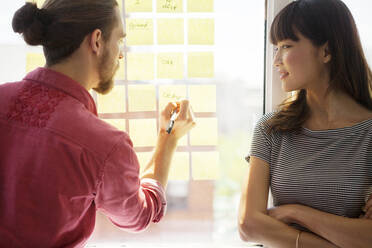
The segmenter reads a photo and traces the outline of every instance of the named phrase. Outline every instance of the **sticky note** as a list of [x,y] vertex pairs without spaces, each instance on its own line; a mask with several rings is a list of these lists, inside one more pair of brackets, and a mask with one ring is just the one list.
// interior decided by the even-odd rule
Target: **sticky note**
[[119,62],[119,69],[116,71],[114,79],[117,80],[124,80],[125,78],[125,63],[124,59],[120,59]]
[[159,108],[161,112],[169,102],[176,102],[186,98],[186,93],[187,95],[186,89],[186,85],[163,85],[159,86]]
[[214,0],[188,0],[187,3],[187,11],[190,12],[213,12],[214,10]]
[[129,103],[128,104],[129,110],[130,112],[139,111],[156,111],[156,90],[154,85],[129,85],[128,88],[128,98]]
[[183,1],[181,0],[157,0],[157,12],[178,13],[181,12],[183,12]]
[[44,55],[41,53],[27,53],[26,56],[26,73],[28,73],[39,67],[43,67],[45,64],[46,63]]
[[141,147],[156,146],[157,134],[156,120],[154,119],[132,119],[134,120],[129,120],[129,133],[132,140],[134,146],[137,147]]
[[189,180],[190,176],[190,172],[189,153],[187,152],[176,152],[173,156],[169,173],[169,180]]
[[113,126],[122,131],[125,131],[126,130],[125,125],[125,119],[102,119],[106,122]]
[[[187,91],[186,85],[160,85],[159,88],[159,108],[160,112],[163,111],[166,106],[169,102],[178,102],[182,100],[182,99],[186,99]],[[186,146],[187,144],[187,135],[183,136],[178,142],[178,146]]]
[[98,112],[101,113],[121,113],[125,112],[125,87],[123,86],[116,85],[107,95],[97,94],[97,100]]
[[168,19],[162,18],[164,19],[158,19],[157,24],[157,34],[158,44],[184,44],[184,20],[179,18],[175,18],[171,19],[172,18],[166,18]]
[[214,43],[214,19],[189,19],[188,26],[188,43],[191,45],[213,45]]
[[215,118],[197,118],[195,127],[190,131],[190,144],[193,146],[214,146],[218,145],[218,132],[217,119]]
[[214,56],[212,52],[192,52],[188,54],[188,77],[191,78],[210,78],[214,77]]
[[216,112],[216,85],[190,85],[189,88],[189,97],[190,103],[192,106],[194,112]]
[[139,12],[152,12],[152,0],[125,0],[125,7],[126,13]]
[[152,45],[154,42],[153,35],[154,37],[153,26],[153,20],[151,19],[127,19],[126,23],[127,41],[127,45],[131,46],[138,45]]
[[142,174],[147,166],[152,157],[153,153],[154,152],[138,152],[136,153],[137,157],[140,167],[140,174]]
[[183,53],[159,53],[157,57],[157,76],[158,78],[179,79],[183,79],[184,77],[184,58]]
[[216,150],[215,152],[193,152],[192,155],[192,176],[194,180],[213,180],[218,179],[219,175],[219,154]]
[[153,80],[154,78],[154,54],[150,53],[128,53],[127,56],[127,61],[128,65],[127,66],[128,80]]

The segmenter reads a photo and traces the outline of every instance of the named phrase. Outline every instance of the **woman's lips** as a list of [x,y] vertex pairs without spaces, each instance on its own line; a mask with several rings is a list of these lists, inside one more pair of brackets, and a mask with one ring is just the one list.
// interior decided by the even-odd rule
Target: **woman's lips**
[[287,77],[289,74],[288,72],[280,72],[280,78],[281,80]]

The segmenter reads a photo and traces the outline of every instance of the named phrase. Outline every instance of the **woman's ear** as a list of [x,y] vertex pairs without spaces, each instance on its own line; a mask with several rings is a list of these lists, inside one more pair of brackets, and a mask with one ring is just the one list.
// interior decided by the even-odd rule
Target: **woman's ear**
[[90,40],[90,46],[94,54],[100,55],[103,46],[102,41],[102,31],[100,29],[96,29],[91,33]]
[[332,57],[329,49],[328,42],[326,42],[322,47],[322,58],[324,63],[327,63],[331,61],[331,57]]

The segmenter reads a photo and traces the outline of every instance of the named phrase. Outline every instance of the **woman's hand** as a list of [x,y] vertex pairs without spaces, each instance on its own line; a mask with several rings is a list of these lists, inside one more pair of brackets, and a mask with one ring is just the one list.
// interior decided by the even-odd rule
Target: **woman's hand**
[[299,205],[293,204],[288,204],[286,205],[280,205],[282,206],[272,208],[267,210],[267,214],[271,217],[272,217],[282,222],[287,224],[294,223],[294,218],[292,217],[296,214],[298,206]]
[[367,219],[371,219],[372,221],[372,194],[371,194],[366,204],[363,208],[363,210],[364,214],[359,218]]

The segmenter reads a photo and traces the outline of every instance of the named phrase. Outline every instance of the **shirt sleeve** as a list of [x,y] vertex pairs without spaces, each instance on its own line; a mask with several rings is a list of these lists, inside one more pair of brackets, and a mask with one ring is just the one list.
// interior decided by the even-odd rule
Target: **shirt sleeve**
[[166,207],[166,201],[164,189],[160,183],[152,179],[139,179],[139,163],[129,136],[126,135],[114,148],[105,163],[102,178],[98,186],[95,202],[97,208],[107,216],[115,225],[128,231],[138,232],[146,229],[151,222],[159,222],[165,213]]
[[255,127],[251,144],[251,147],[247,157],[246,158],[247,162],[249,162],[251,156],[257,157],[263,160],[269,164],[271,163],[271,152],[272,146],[270,140],[270,138],[265,129],[265,122],[267,118],[266,116],[263,116],[258,122]]

